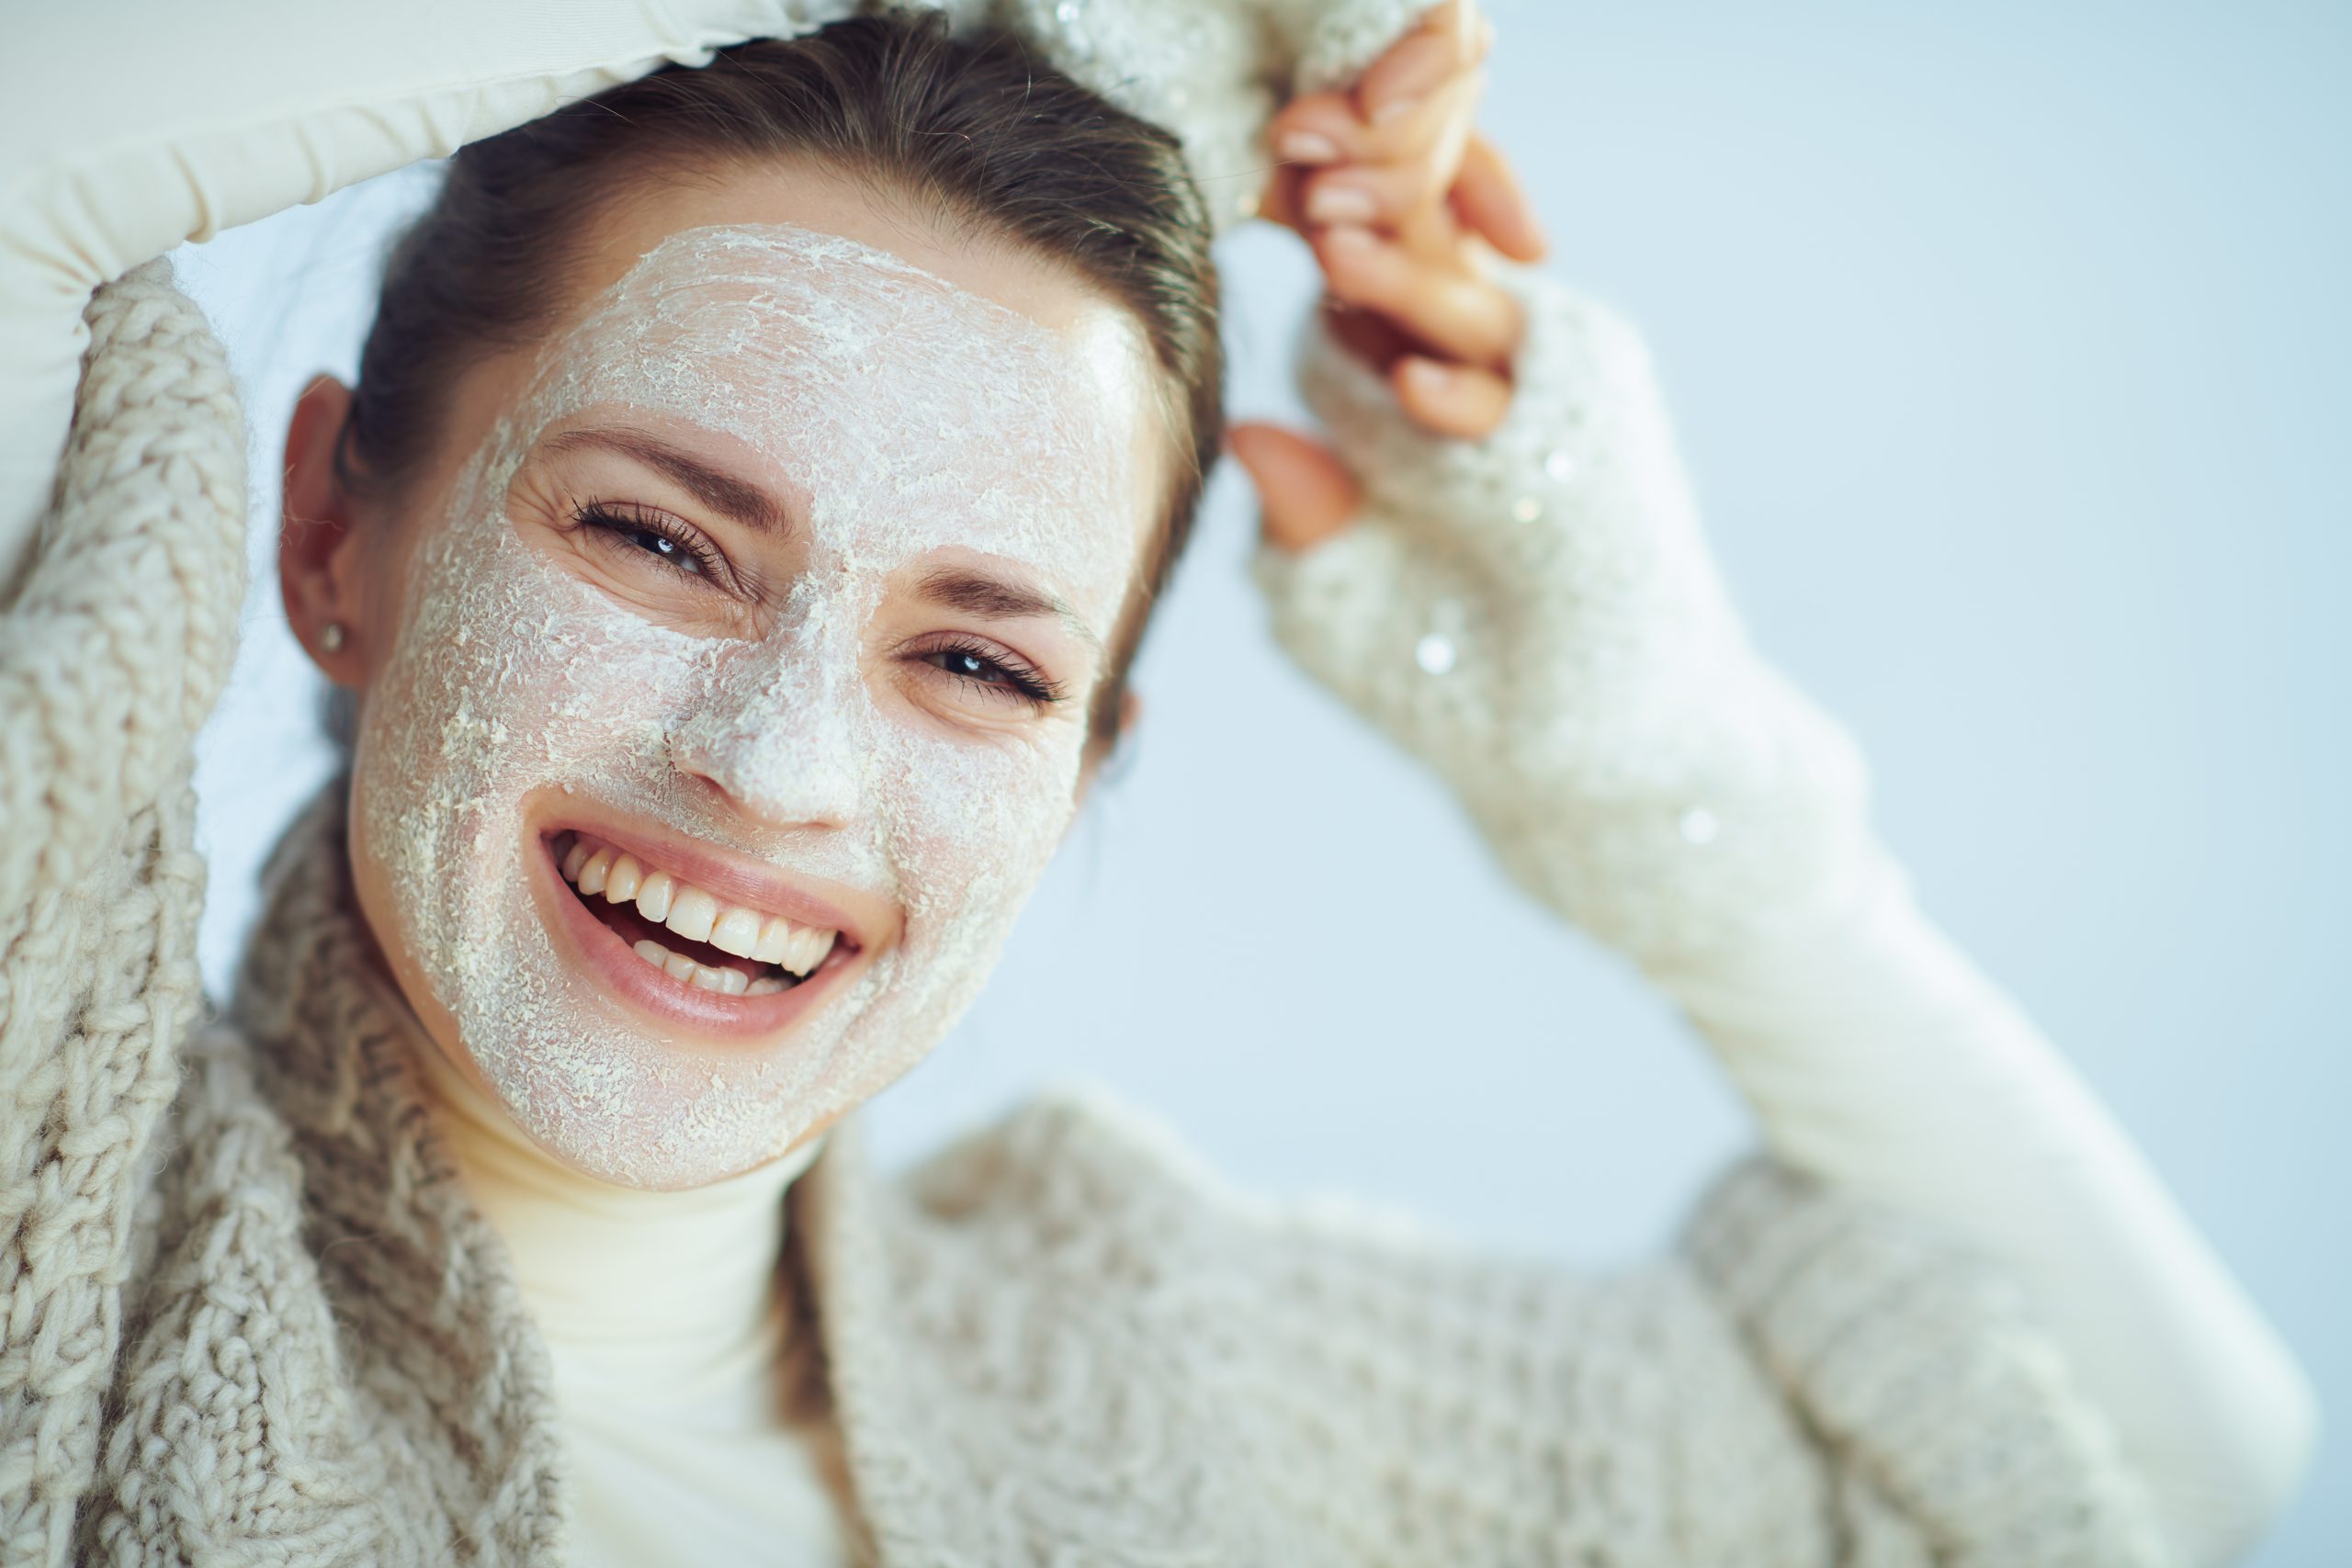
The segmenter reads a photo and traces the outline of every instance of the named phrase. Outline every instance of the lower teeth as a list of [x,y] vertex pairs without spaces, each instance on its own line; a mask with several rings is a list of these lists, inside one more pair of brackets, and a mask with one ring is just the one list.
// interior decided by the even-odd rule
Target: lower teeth
[[649,939],[635,942],[633,950],[642,960],[675,978],[699,988],[713,990],[728,995],[756,996],[777,994],[788,988],[787,983],[778,975],[752,979],[732,966],[706,966],[684,955],[673,953],[659,943]]

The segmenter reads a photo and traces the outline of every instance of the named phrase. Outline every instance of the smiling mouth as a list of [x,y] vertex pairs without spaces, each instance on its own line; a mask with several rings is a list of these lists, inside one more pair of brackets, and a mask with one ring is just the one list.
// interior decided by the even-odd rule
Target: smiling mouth
[[669,872],[583,832],[567,829],[548,841],[561,879],[592,916],[615,932],[639,960],[681,985],[726,996],[763,997],[794,988],[828,964],[845,962],[856,945],[837,931],[804,925],[769,912],[728,902]]

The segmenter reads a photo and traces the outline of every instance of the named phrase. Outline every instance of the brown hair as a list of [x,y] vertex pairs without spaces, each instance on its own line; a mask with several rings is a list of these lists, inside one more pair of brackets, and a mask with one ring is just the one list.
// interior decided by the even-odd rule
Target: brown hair
[[705,68],[667,68],[459,151],[435,202],[392,249],[336,466],[346,485],[398,484],[435,442],[450,381],[469,365],[499,349],[527,345],[552,325],[592,204],[582,192],[609,196],[631,179],[799,156],[812,158],[974,233],[993,233],[1065,266],[1136,317],[1164,375],[1163,402],[1176,446],[1176,475],[1089,716],[1093,741],[1109,741],[1148,616],[1180,557],[1222,435],[1223,367],[1208,217],[1173,136],[1114,107],[1032,55],[1023,41],[1002,30],[953,37],[943,13],[921,9],[856,16],[796,39],[756,41],[723,51]]

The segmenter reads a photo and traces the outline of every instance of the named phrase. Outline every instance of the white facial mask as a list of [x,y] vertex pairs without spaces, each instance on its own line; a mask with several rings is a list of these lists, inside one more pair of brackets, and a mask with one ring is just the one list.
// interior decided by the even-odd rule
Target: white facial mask
[[[419,544],[401,627],[363,716],[356,761],[355,831],[386,873],[403,942],[489,1085],[532,1139],[580,1169],[630,1186],[698,1186],[765,1161],[910,1069],[944,1036],[978,992],[1072,815],[1086,735],[1083,690],[1036,722],[966,732],[876,686],[867,633],[889,577],[947,546],[1017,562],[1108,641],[1141,548],[1134,464],[1162,434],[1143,428],[1142,369],[1128,333],[1058,333],[862,243],[787,225],[690,230],[664,241],[543,353],[531,388],[453,487],[449,515]],[[885,897],[901,912],[901,937],[772,1046],[718,1049],[678,1039],[623,1006],[559,947],[529,895],[530,856],[546,854],[524,801],[552,787],[796,874],[835,880]],[[806,564],[760,638],[694,637],[654,623],[521,537],[508,514],[509,482],[546,435],[592,426],[699,431],[739,443],[806,508]]]

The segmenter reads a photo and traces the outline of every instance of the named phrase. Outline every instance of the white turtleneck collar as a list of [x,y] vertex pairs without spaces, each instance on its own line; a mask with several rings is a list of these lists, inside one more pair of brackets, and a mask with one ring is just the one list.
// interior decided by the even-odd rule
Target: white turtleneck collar
[[[469,1194],[506,1246],[523,1297],[552,1352],[560,1404],[588,1397],[637,1406],[690,1406],[703,1411],[743,1398],[755,1403],[780,1350],[786,1319],[775,1285],[786,1224],[785,1190],[818,1156],[824,1134],[813,1137],[779,1159],[719,1183],[684,1191],[650,1191],[616,1186],[566,1167],[531,1142],[502,1107],[461,1075],[430,1041],[413,1043],[427,1094]],[[745,1407],[741,1418],[763,1420],[766,1413]]]
[[848,1562],[849,1483],[828,1413],[794,1409],[794,1380],[785,1368],[791,1314],[776,1285],[786,1222],[785,1190],[818,1156],[825,1134],[751,1173],[685,1191],[639,1191],[582,1175],[537,1148],[493,1100],[465,1078],[419,1031],[409,1032],[425,1096],[474,1203],[506,1246],[524,1302],[550,1351],[556,1418],[568,1476],[566,1562],[573,1568],[626,1568],[686,1560],[832,1568]]

